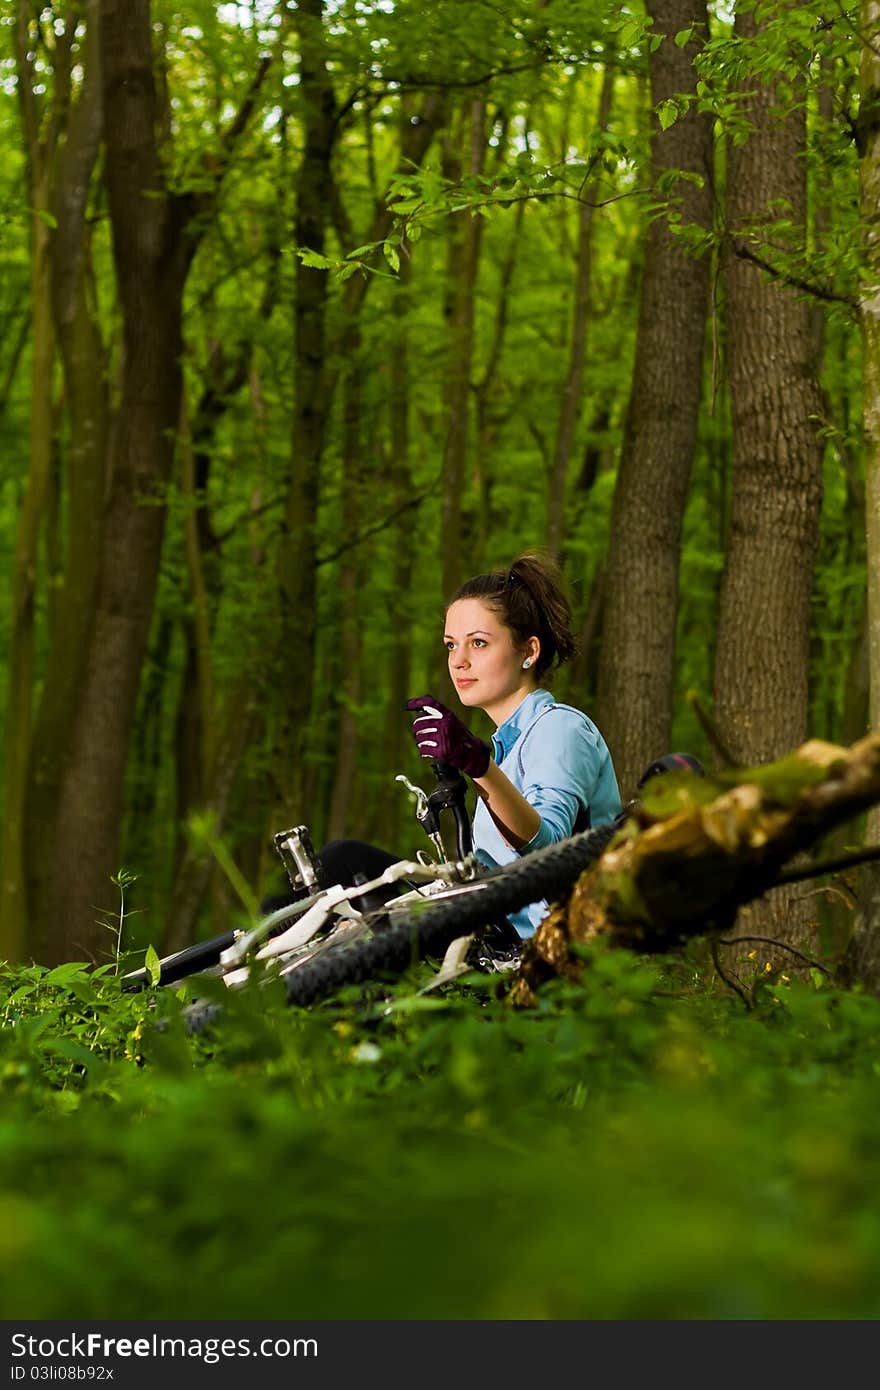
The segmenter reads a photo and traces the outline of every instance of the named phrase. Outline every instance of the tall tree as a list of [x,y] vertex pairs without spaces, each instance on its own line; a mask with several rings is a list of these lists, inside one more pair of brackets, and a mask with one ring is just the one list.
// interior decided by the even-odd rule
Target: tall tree
[[[781,96],[773,82],[750,79],[740,98],[749,126],[748,139],[729,144],[724,272],[733,437],[733,477],[729,541],[721,593],[715,674],[717,719],[725,744],[738,761],[758,763],[800,743],[806,734],[809,615],[821,498],[821,450],[814,421],[820,412],[809,307],[796,292],[765,274],[757,251],[772,237],[774,220],[803,228],[806,214],[805,117],[802,104],[780,113]],[[736,18],[736,35],[747,42],[759,32],[753,12],[741,9]]]
[[[604,617],[598,683],[597,718],[611,749],[624,797],[631,793],[640,770],[669,746],[672,713],[681,528],[697,434],[709,276],[709,256],[693,256],[670,224],[671,217],[707,231],[711,228],[713,190],[711,121],[693,106],[664,130],[655,110],[683,95],[694,95],[697,79],[693,61],[707,38],[707,12],[704,0],[648,0],[654,34],[663,40],[650,54],[651,98],[655,111],[652,135],[652,183],[661,188],[673,185],[667,215],[652,218],[646,237],[633,383],[615,490],[604,593]],[[687,42],[676,42],[676,36],[691,31]]]
[[[312,696],[315,637],[315,541],[320,469],[330,402],[325,365],[328,287],[326,272],[301,258],[296,267],[294,314],[294,397],[290,462],[279,555],[281,678],[285,696],[279,740],[279,760],[283,798],[299,809]],[[323,256],[329,219],[327,193],[332,184],[332,155],[339,128],[336,96],[330,71],[323,0],[300,0],[293,17],[299,44],[299,98],[302,105],[303,149],[297,178],[294,235],[296,247]]]
[[[340,652],[342,663],[338,694],[335,744],[336,764],[328,817],[328,839],[341,838],[351,829],[351,802],[355,784],[357,767],[359,711],[363,691],[362,662],[362,627],[365,619],[359,598],[364,579],[362,549],[356,545],[347,549],[341,558],[338,573],[340,608]],[[352,353],[344,383],[341,500],[342,534],[355,535],[364,503],[363,475],[365,464],[363,453],[364,373],[359,337],[349,337]]]
[[[463,502],[467,467],[474,345],[476,297],[483,219],[465,211],[450,214],[447,253],[446,315],[448,326],[448,357],[444,393],[446,424],[443,460],[443,476],[441,585],[444,599],[453,592],[463,578],[467,549],[463,542]],[[476,178],[483,170],[487,140],[485,98],[482,94],[469,100],[462,112],[464,166],[469,175]],[[445,174],[452,179],[462,176],[462,161],[449,136],[446,143]]]
[[[394,298],[391,360],[389,372],[389,463],[387,473],[388,496],[394,508],[401,511],[401,518],[394,535],[391,589],[399,609],[400,597],[411,594],[415,559],[415,538],[411,511],[414,487],[411,439],[411,351],[408,315],[411,297],[411,249],[404,245],[397,293]],[[393,622],[390,639],[388,699],[384,730],[383,758],[386,766],[395,769],[403,767],[407,733],[401,712],[410,692],[412,633],[412,614],[407,612],[400,621]],[[380,798],[384,825],[390,823],[397,831],[400,820],[400,796],[392,801],[390,792]]]
[[[69,107],[60,93],[41,97],[46,75],[36,73],[35,58],[37,17],[27,0],[19,0],[14,24],[18,98],[26,153],[27,195],[30,208],[30,290],[32,357],[30,388],[29,468],[18,519],[11,595],[12,602],[6,695],[6,733],[4,754],[2,838],[0,842],[0,872],[3,876],[0,897],[0,949],[6,959],[19,959],[25,934],[24,844],[22,819],[32,732],[36,597],[39,544],[51,482],[53,418],[52,398],[55,340],[51,295],[51,227],[56,150]],[[70,60],[70,42],[58,45],[54,77]],[[65,76],[59,77],[59,85],[64,89]]]
[[[859,23],[860,51],[860,110],[857,129],[860,160],[860,201],[864,263],[860,299],[863,356],[863,418],[865,462],[867,569],[867,650],[869,682],[869,724],[872,732],[880,731],[880,0],[862,0]],[[860,909],[856,919],[852,947],[856,974],[874,994],[880,994],[880,867],[873,865],[864,868],[860,888]],[[880,846],[880,808],[875,806],[868,814],[866,843]]]
[[122,321],[122,351],[118,385],[119,407],[109,434],[104,479],[102,528],[87,632],[83,636],[79,683],[67,693],[67,738],[50,767],[42,760],[31,784],[26,820],[29,849],[26,875],[35,954],[46,960],[96,954],[103,943],[98,914],[113,890],[109,880],[116,869],[125,770],[141,672],[151,620],[165,521],[165,498],[180,410],[183,291],[214,195],[272,60],[263,59],[200,192],[170,191],[160,142],[161,120],[153,63],[150,0],[100,0],[97,13],[104,129],[104,175],[112,229],[114,270]]
[[[593,264],[593,225],[599,182],[598,175],[585,180],[578,209],[578,230],[575,263],[575,280],[568,363],[563,384],[554,448],[551,462],[548,504],[547,544],[550,551],[558,553],[562,547],[566,512],[566,496],[569,467],[581,405],[581,393],[586,351]],[[594,159],[599,165],[602,151],[601,139],[607,133],[612,103],[615,73],[612,65],[606,65],[603,74],[596,125],[597,147]]]
[[[822,450],[815,423],[822,410],[815,374],[815,342],[808,303],[779,280],[768,280],[760,263],[766,241],[786,242],[786,227],[804,228],[806,217],[806,124],[803,100],[786,101],[786,92],[771,74],[766,80],[746,79],[741,90],[742,111],[749,124],[748,138],[729,144],[724,274],[733,437],[733,474],[729,539],[722,584],[715,665],[716,719],[725,746],[739,763],[754,764],[779,756],[802,742],[807,733],[810,607],[822,495]],[[791,892],[760,906],[761,920],[781,933],[799,934]],[[761,33],[751,9],[740,9],[735,20],[735,37],[748,45]]]

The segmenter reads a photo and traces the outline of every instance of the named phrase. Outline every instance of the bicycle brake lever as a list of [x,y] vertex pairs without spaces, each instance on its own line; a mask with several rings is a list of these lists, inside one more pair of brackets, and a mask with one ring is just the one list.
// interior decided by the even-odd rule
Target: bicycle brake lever
[[446,857],[442,840],[437,812],[429,797],[423,789],[411,783],[404,775],[398,774],[395,779],[405,785],[408,790],[416,796],[417,800],[415,816],[434,846],[440,862],[444,862]]
[[417,801],[416,812],[416,817],[421,821],[428,805],[428,799],[427,795],[422,788],[415,785],[403,774],[396,775],[395,780],[403,784],[409,792],[415,796]]

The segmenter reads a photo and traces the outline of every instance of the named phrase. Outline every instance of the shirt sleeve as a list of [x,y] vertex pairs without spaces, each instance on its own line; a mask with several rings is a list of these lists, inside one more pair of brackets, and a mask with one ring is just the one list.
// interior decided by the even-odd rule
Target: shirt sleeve
[[[540,824],[533,838],[519,849],[522,855],[570,837],[581,809],[590,809],[593,825],[606,818],[604,804],[598,817],[594,812],[593,801],[610,772],[616,796],[617,790],[607,746],[587,720],[575,711],[556,707],[538,720],[523,740],[519,753],[523,769],[522,791],[525,798],[540,815]],[[609,810],[612,816],[619,807],[612,804]]]

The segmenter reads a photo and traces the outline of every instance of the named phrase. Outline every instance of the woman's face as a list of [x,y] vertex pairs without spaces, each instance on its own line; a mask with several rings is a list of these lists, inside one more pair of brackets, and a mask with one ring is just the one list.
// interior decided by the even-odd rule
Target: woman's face
[[[461,701],[467,707],[484,709],[497,725],[504,721],[535,686],[534,661],[538,653],[537,638],[531,638],[524,645],[515,645],[513,634],[493,609],[478,599],[463,599],[452,603],[447,611],[444,640],[448,653],[449,673]],[[524,669],[523,664],[527,659],[530,665]]]

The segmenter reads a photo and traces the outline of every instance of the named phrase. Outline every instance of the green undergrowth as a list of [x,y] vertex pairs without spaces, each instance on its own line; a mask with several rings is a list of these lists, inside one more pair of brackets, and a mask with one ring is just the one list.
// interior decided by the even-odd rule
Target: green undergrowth
[[498,980],[474,976],[424,995],[426,968],[397,983],[305,1010],[286,1009],[279,985],[223,993],[223,1012],[210,1032],[190,1037],[180,1016],[188,991],[122,996],[114,979],[78,968],[4,970],[0,976],[0,1317],[11,1318],[867,1319],[880,1310],[880,1210],[875,1197],[880,1141],[880,1000],[782,977],[760,988],[752,1011],[684,961],[648,962],[624,952],[589,955],[583,985],[550,988],[534,1011],[513,1011],[499,995]]

